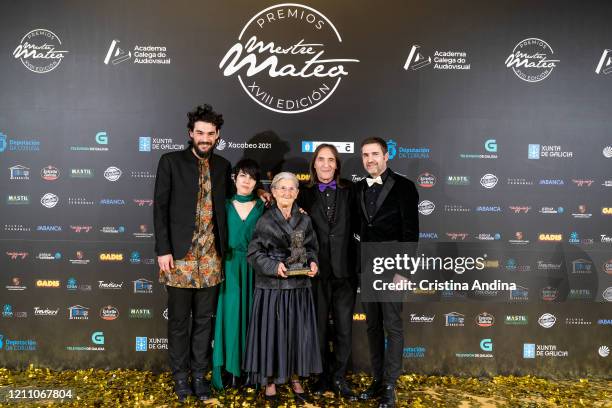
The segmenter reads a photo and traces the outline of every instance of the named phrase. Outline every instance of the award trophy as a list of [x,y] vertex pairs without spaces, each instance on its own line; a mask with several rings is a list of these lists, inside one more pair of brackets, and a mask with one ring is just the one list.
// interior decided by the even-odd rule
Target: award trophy
[[307,261],[306,250],[304,246],[304,232],[299,230],[293,232],[291,235],[291,241],[290,254],[285,263],[287,270],[286,274],[288,277],[293,276],[307,276],[311,269],[306,265]]

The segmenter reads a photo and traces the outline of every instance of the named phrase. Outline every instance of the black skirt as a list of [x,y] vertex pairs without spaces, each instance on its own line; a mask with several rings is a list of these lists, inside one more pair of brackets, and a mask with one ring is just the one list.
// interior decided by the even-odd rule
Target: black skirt
[[291,289],[269,289],[255,288],[252,313],[247,334],[245,358],[243,368],[247,376],[248,383],[266,385],[270,382],[278,384],[286,383],[292,375],[303,377],[322,372],[322,367],[317,330],[317,323],[311,287]]

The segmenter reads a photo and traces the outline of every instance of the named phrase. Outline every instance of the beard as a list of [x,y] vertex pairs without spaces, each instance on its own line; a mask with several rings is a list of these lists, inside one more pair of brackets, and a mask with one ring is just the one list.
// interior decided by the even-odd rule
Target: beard
[[[193,149],[196,154],[199,158],[206,159],[207,159],[211,156],[213,149],[214,151],[214,147],[212,144],[205,142],[201,142],[197,144],[198,145],[193,144]],[[201,149],[201,146],[210,146],[208,150],[206,151]]]

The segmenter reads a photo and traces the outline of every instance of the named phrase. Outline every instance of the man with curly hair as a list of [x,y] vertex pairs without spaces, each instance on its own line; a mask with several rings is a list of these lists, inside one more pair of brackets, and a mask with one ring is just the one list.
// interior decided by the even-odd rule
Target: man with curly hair
[[[215,112],[210,105],[203,105],[188,113],[189,146],[185,150],[167,153],[161,156],[158,166],[154,197],[154,222],[160,282],[166,285],[168,296],[168,346],[170,365],[175,383],[174,390],[181,401],[194,393],[198,399],[204,400],[210,398],[210,384],[205,379],[205,373],[209,370],[213,329],[213,317],[216,310],[219,286],[223,279],[222,261],[227,245],[227,229],[225,209],[225,200],[233,195],[233,183],[231,179],[231,164],[226,160],[212,152],[219,140],[219,133],[224,121],[222,115]],[[192,381],[189,385],[190,372]]]

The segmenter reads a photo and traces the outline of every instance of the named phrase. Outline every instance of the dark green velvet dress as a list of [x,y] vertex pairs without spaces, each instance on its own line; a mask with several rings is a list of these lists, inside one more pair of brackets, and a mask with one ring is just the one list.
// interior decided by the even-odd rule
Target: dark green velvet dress
[[265,207],[263,202],[255,197],[256,203],[245,220],[241,219],[232,202],[235,198],[245,202],[244,196],[234,196],[233,200],[227,200],[226,207],[228,234],[228,250],[224,262],[225,278],[220,287],[215,325],[212,385],[218,389],[223,388],[222,377],[223,369],[237,377],[241,375],[241,367],[245,349],[246,337],[252,305],[254,274],[252,268],[247,262],[246,252],[255,226]]

